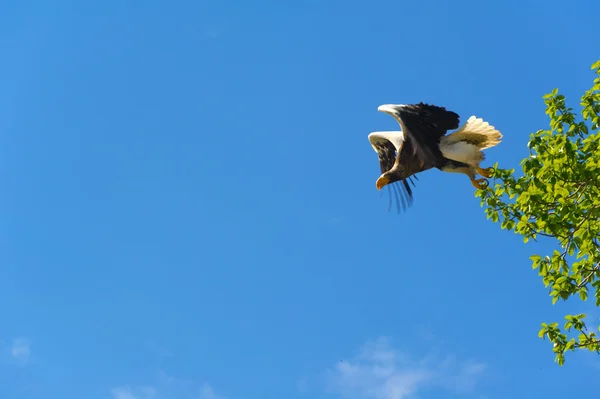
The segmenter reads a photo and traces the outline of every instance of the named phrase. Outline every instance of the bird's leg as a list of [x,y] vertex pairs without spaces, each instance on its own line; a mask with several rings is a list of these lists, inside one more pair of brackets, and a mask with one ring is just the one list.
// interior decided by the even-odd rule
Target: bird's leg
[[476,175],[475,171],[478,169],[470,165],[466,165],[464,166],[459,163],[458,166],[455,162],[451,162],[441,169],[446,172],[458,173],[462,173],[468,176],[473,186],[478,189],[484,189],[488,186],[488,182],[484,179],[475,179]]
[[490,178],[492,175],[492,169],[491,167],[487,168],[482,168],[478,166],[475,167],[477,172],[478,173],[486,178]]

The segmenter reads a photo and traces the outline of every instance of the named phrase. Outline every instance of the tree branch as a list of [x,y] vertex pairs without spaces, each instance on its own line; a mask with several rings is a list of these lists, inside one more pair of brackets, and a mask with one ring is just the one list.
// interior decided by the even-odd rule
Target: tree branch
[[584,279],[581,283],[577,285],[577,288],[581,288],[588,283],[590,278],[600,269],[600,262],[598,262],[592,270]]

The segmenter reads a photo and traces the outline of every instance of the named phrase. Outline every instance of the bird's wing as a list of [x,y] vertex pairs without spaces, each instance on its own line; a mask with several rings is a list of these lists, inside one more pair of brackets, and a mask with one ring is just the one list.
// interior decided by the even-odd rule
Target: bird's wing
[[376,132],[373,132],[368,135],[368,139],[373,149],[377,153],[380,165],[381,173],[384,173],[390,170],[393,166],[396,159],[398,146],[403,140],[403,134],[399,131],[380,131]]
[[[404,137],[401,131],[377,131],[369,134],[368,138],[371,145],[378,156],[380,164],[381,173],[384,173],[392,168],[398,156],[397,150],[404,139]],[[395,182],[388,185],[388,191],[390,195],[390,210],[392,205],[392,201],[395,197],[397,204],[397,208],[399,213],[410,206],[413,202],[412,189],[409,183],[415,186],[414,180],[418,180],[417,176],[413,175],[405,179]]]
[[421,165],[425,167],[433,167],[435,163],[436,153],[439,152],[438,144],[441,137],[445,135],[448,130],[458,128],[460,119],[459,115],[442,107],[421,103],[417,104],[405,105],[386,104],[379,107],[377,110],[390,114],[397,120],[401,127],[406,141],[412,142],[413,154],[419,157]]

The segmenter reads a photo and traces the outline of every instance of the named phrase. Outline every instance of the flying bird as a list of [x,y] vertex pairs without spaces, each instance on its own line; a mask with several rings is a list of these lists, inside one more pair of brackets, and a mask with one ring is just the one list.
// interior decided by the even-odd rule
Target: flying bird
[[[480,164],[485,158],[483,150],[496,146],[501,142],[502,134],[487,122],[472,115],[459,129],[459,115],[442,107],[422,103],[406,105],[398,104],[386,104],[378,107],[378,111],[386,113],[394,117],[401,127],[401,131],[380,131],[369,133],[368,138],[379,159],[381,174],[375,184],[379,191],[385,186],[398,182],[400,186],[392,186],[401,199],[405,208],[411,205],[413,200],[412,190],[409,184],[415,185],[416,174],[434,168],[447,172],[466,174],[475,188],[481,189],[487,186],[486,178],[491,177],[491,168],[481,168]],[[446,135],[447,131],[457,129],[453,133]],[[485,178],[476,179],[477,173]],[[398,205],[400,212],[400,201]]]

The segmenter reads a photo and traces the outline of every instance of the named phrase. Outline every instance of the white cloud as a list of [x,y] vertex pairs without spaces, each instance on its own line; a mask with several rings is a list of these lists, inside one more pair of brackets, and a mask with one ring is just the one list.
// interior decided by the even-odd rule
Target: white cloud
[[302,393],[306,392],[308,389],[308,380],[306,377],[302,377],[296,381],[296,386],[298,391]]
[[176,378],[168,374],[163,370],[159,370],[157,373],[158,380],[163,383],[172,383],[177,380],[176,379]]
[[349,361],[340,361],[333,370],[328,370],[327,380],[330,391],[339,394],[342,398],[355,399],[406,399],[413,398],[419,392],[429,388],[440,388],[460,393],[467,393],[473,391],[478,378],[485,369],[485,364],[472,361],[460,362],[452,356],[441,359],[436,359],[430,355],[419,360],[415,360],[391,346],[386,338],[379,338],[365,344],[355,358]]
[[205,383],[200,386],[199,394],[198,391],[198,384],[192,391],[185,387],[179,387],[184,389],[182,390],[172,386],[161,386],[159,390],[151,386],[133,387],[126,385],[111,389],[112,399],[153,399],[177,397],[181,397],[203,399],[226,399],[224,396],[218,395],[212,387],[209,384]]
[[122,386],[111,390],[114,399],[150,399],[156,397],[156,392],[155,388],[148,386],[141,387],[137,389],[135,395],[132,389],[128,386]]
[[213,389],[209,384],[205,383],[201,386],[199,399],[225,399],[224,397],[216,394]]
[[112,389],[111,391],[114,399],[138,399],[138,397],[133,394],[130,388],[131,387],[125,386],[127,387],[121,387]]
[[30,347],[30,343],[28,339],[23,337],[19,337],[14,339],[10,350],[12,357],[16,359],[23,364],[27,363],[31,353]]

